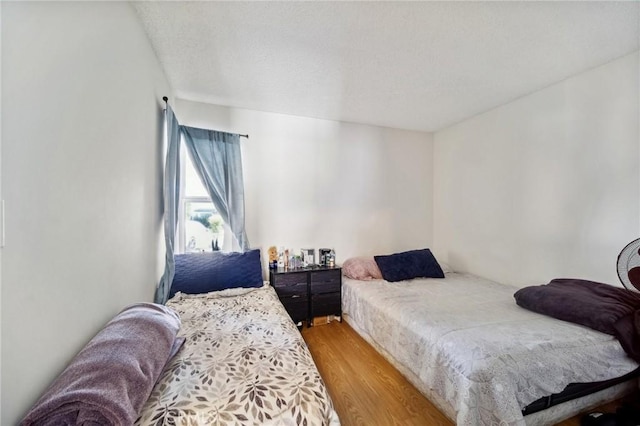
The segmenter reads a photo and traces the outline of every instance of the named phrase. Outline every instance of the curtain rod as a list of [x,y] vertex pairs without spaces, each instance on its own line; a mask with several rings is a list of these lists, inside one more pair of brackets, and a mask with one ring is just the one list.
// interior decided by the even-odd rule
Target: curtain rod
[[[249,135],[247,134],[239,134],[240,137],[243,137],[248,139],[249,137]],[[165,103],[168,104],[168,97],[164,96],[162,98]]]

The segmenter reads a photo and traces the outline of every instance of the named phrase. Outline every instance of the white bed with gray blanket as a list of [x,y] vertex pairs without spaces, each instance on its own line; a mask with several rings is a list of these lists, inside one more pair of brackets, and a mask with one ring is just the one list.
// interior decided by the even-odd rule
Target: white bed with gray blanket
[[638,364],[628,357],[615,338],[591,329],[530,312],[516,305],[512,294],[518,289],[465,274],[447,273],[445,279],[418,279],[396,282],[380,280],[361,281],[348,278],[343,279],[343,314],[346,321],[385,356],[424,394],[458,425],[500,425],[551,424],[576,414],[582,410],[636,389],[637,385],[630,382],[523,417],[521,409],[542,397],[561,392],[569,383],[598,382],[622,376],[638,368]]

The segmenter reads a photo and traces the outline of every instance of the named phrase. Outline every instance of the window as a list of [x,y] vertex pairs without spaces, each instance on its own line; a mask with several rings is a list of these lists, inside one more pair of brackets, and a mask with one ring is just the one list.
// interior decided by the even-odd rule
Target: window
[[178,253],[184,253],[210,251],[223,248],[225,228],[222,218],[216,210],[192,163],[191,159],[183,145],[181,155],[182,160],[181,175],[182,186],[181,191],[181,206],[178,221]]

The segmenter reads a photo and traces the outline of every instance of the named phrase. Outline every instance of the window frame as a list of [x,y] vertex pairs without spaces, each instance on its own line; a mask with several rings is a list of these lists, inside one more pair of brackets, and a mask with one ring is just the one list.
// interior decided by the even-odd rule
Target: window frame
[[[213,204],[211,197],[202,195],[196,196],[186,196],[186,170],[187,164],[195,168],[183,141],[181,141],[180,154],[180,194],[178,214],[178,221],[176,229],[176,238],[177,242],[174,253],[181,254],[187,253],[186,248],[186,227],[187,207],[188,203],[196,202]],[[222,229],[223,235],[230,235],[230,230],[224,219],[222,222]],[[226,247],[226,238],[223,237],[224,243]],[[214,204],[214,211],[217,211]]]

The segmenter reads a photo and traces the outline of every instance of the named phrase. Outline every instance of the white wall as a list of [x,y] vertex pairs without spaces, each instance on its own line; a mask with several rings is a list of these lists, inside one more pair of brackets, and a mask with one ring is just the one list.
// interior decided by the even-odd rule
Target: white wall
[[630,241],[640,236],[639,77],[638,52],[584,73],[438,132],[434,136],[435,180],[434,203],[434,241],[437,252],[459,269],[514,285],[541,284],[555,277],[577,277],[618,284],[616,265],[617,254]]
[[6,244],[2,256],[2,424],[14,425],[82,346],[114,315],[131,302],[151,301],[162,267],[157,263],[161,231],[162,95],[171,95],[168,83],[131,6],[124,2],[2,2],[2,192],[6,202]]
[[[431,134],[240,109],[178,100],[175,107],[176,116],[182,124],[225,131],[250,134],[250,139],[242,139],[243,168],[245,185],[246,227],[251,246],[264,249],[272,245],[295,249],[328,247],[336,250],[338,264],[349,256],[380,254],[430,246],[432,239],[432,140]],[[262,260],[266,265],[266,250]]]
[[[0,27],[0,200],[3,199],[1,179],[2,175],[2,100],[2,56],[1,52],[2,48],[2,32]],[[2,243],[0,243],[0,332],[1,334],[2,304]],[[0,422],[2,419],[2,388],[1,383],[2,371],[1,367],[2,353],[2,340],[0,335]],[[0,242],[4,235],[4,229],[1,228],[4,220],[3,213],[0,209],[0,234]],[[0,25],[2,21],[2,4],[0,1]]]

